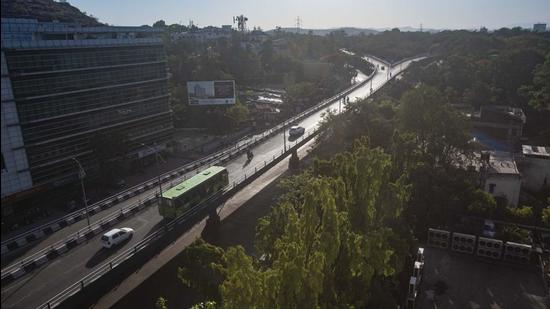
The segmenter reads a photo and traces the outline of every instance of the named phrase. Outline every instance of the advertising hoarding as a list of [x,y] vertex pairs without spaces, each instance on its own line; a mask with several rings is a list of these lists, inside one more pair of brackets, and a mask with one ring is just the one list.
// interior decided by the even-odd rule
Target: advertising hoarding
[[221,81],[188,81],[187,84],[189,105],[228,105],[236,103],[235,90],[235,84],[233,80],[223,80]]

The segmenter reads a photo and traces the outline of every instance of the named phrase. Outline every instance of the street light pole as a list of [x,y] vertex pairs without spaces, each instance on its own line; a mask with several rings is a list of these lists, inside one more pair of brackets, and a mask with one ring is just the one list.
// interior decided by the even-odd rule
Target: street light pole
[[374,77],[373,75],[370,80],[370,92],[372,93],[373,90],[372,85],[372,81]]
[[79,168],[79,178],[81,183],[81,187],[85,209],[86,217],[88,226],[90,226],[90,220],[89,216],[87,200],[85,190],[84,183],[83,181],[85,176],[85,172],[80,162],[74,157],[72,158],[71,159],[75,161]]
[[158,158],[158,152],[153,148],[143,143],[140,144],[145,147],[146,147],[151,150],[155,154],[155,158],[157,167],[158,181],[159,192],[157,200],[158,200],[158,204],[160,207],[162,192],[162,188],[161,179],[160,166]]
[[286,152],[286,125],[287,124],[283,125],[283,136],[284,148],[284,152]]

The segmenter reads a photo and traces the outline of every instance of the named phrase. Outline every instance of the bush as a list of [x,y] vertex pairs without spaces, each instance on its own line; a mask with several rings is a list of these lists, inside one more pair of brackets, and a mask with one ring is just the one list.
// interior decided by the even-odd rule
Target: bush
[[531,224],[533,221],[533,211],[532,207],[524,206],[515,208],[509,207],[507,207],[505,212],[508,220],[513,222],[516,223]]
[[473,200],[471,204],[467,207],[468,214],[488,218],[492,218],[497,208],[497,204],[495,200],[492,195],[482,190],[478,189],[473,192],[472,196]]
[[503,240],[505,241],[509,241],[519,243],[527,244],[531,243],[531,239],[530,234],[528,230],[522,229],[515,225],[508,225],[503,227],[498,236]]

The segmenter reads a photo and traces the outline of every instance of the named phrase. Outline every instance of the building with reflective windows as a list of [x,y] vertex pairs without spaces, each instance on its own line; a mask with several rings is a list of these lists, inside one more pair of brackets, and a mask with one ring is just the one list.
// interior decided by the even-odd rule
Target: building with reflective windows
[[73,157],[78,159],[87,171],[93,172],[99,165],[89,141],[98,133],[109,134],[115,132],[126,138],[132,146],[130,156],[132,160],[152,154],[140,144],[155,145],[156,149],[163,149],[170,139],[173,129],[167,84],[167,71],[165,51],[160,38],[160,30],[149,27],[82,26],[78,24],[51,22],[41,22],[31,19],[1,18],[1,41],[2,189],[2,204],[27,192],[43,191],[77,180],[77,171]]

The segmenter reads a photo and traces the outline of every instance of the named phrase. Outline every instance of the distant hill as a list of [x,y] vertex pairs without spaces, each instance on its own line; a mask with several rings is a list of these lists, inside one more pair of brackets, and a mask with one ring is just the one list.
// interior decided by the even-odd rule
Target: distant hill
[[52,0],[1,0],[1,18],[29,18],[36,19],[40,21],[46,21],[73,22],[88,26],[98,26],[103,24],[98,22],[96,19],[85,14],[78,9],[65,2],[56,2]]
[[[345,31],[348,36],[354,36],[363,33],[366,35],[371,34],[375,34],[379,31],[372,29],[363,28],[345,27],[336,28],[322,29],[307,29],[292,27],[286,28],[280,28],[280,31],[284,32],[293,33],[307,34],[311,31],[315,35],[323,36],[327,35],[332,32],[337,31],[341,31],[341,30]],[[273,29],[265,32],[272,34],[277,30]]]
[[[375,34],[393,29],[394,28],[364,28],[346,27],[323,29],[301,29],[293,27],[287,28],[281,28],[280,30],[284,32],[296,33],[307,34],[310,30],[315,35],[325,36],[334,31],[338,31],[342,30],[346,32],[348,36],[354,36],[363,33],[366,35]],[[404,27],[397,27],[403,32],[417,32],[421,29],[412,27],[406,26]],[[424,28],[422,31],[427,32],[434,33],[442,31],[441,29]],[[272,33],[276,31],[275,29],[267,31],[268,33]]]
[[[419,32],[421,28],[417,28],[408,26],[403,26],[401,27],[394,27],[397,28],[403,32]],[[435,33],[443,31],[443,29],[423,28],[422,31],[424,32]],[[394,28],[377,28],[375,29],[381,32],[386,31],[388,31]]]

